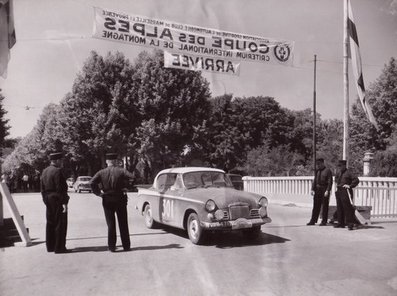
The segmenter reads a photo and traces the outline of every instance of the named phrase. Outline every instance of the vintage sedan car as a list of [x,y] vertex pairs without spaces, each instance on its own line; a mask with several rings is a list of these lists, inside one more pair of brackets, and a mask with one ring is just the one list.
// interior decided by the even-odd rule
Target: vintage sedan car
[[203,240],[207,231],[236,230],[242,231],[250,237],[254,237],[261,233],[260,229],[263,224],[271,222],[267,210],[268,201],[266,197],[259,195],[234,189],[232,183],[223,170],[203,167],[168,168],[158,173],[151,188],[138,188],[138,199],[136,209],[144,216],[146,226],[151,229],[158,223],[167,225],[187,230],[189,238],[194,244],[200,244]]
[[74,191],[80,193],[83,191],[93,192],[92,191],[92,187],[91,189],[90,180],[93,178],[90,176],[78,176],[73,186]]

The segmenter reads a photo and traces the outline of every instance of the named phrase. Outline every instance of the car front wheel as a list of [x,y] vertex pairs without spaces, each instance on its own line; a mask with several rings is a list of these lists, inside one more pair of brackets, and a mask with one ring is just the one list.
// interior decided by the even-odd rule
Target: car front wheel
[[200,224],[200,222],[196,213],[191,213],[188,218],[187,225],[187,230],[189,238],[193,244],[200,244],[204,239],[204,231]]
[[156,226],[156,222],[153,219],[152,212],[150,204],[147,204],[144,209],[144,213],[145,223],[146,227],[150,229],[154,228]]

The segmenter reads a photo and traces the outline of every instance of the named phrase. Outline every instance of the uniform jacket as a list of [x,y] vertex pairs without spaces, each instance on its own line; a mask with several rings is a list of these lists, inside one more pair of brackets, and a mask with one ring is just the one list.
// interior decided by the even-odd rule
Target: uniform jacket
[[332,173],[330,169],[325,167],[323,169],[319,170],[316,171],[316,177],[313,183],[312,184],[312,189],[313,191],[317,188],[315,187],[326,187],[327,192],[328,191],[331,191],[332,186],[333,182]]
[[[128,187],[128,182],[133,181],[134,177],[131,173],[124,169],[120,167],[114,166],[110,166],[97,172],[91,180],[91,186],[94,193],[95,194],[104,198],[118,197],[123,195],[124,190]],[[102,188],[103,193],[100,192]]]
[[69,196],[67,194],[67,186],[66,179],[61,168],[52,165],[43,170],[40,181],[41,192],[43,199],[50,196],[54,197],[60,200],[63,204],[67,204],[69,200]]
[[348,169],[345,169],[345,170],[338,172],[335,178],[336,184],[338,188],[340,188],[344,185],[348,185],[352,188],[356,187],[359,183],[359,178]]

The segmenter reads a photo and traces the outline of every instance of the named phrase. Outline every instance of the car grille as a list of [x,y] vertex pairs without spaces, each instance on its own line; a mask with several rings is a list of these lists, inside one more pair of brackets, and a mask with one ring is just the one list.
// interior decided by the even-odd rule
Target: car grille
[[248,218],[249,216],[249,207],[247,206],[231,206],[229,207],[230,219],[233,220],[240,218]]
[[250,218],[261,218],[259,213],[259,209],[251,209],[250,214]]
[[244,205],[231,205],[228,210],[223,210],[224,215],[222,220],[235,220],[239,218],[243,218],[250,219],[260,218],[259,209],[252,209],[250,210],[248,205],[246,204],[242,204]]

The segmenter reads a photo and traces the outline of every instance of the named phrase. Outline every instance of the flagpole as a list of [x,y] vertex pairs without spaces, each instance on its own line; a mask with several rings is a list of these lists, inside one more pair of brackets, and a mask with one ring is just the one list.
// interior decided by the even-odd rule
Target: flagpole
[[348,48],[349,44],[348,37],[348,0],[344,0],[344,14],[343,37],[344,41],[343,44],[343,74],[344,96],[344,112],[343,123],[344,121],[343,130],[343,158],[348,164],[349,152],[349,111],[349,87],[348,82],[349,84],[348,73]]

